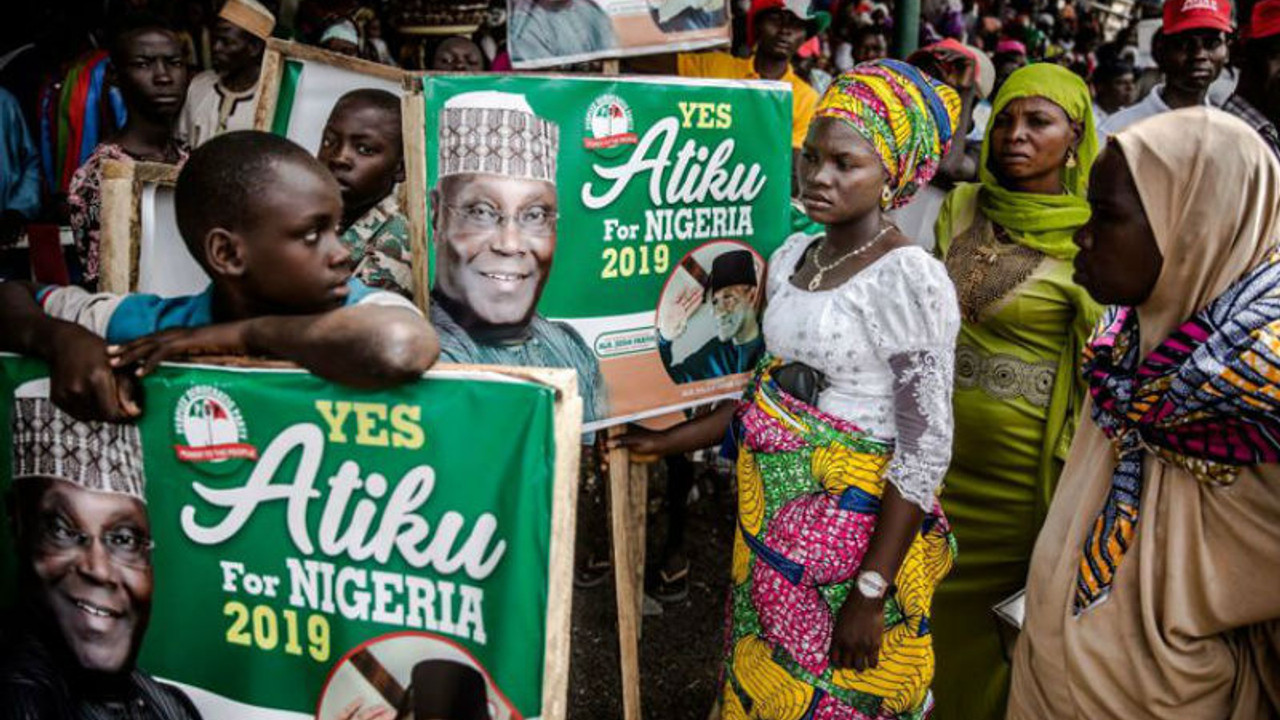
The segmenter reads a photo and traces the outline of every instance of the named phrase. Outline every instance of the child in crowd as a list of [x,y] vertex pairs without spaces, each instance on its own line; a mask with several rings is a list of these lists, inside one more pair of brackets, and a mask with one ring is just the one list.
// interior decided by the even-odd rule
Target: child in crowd
[[123,421],[139,416],[141,409],[134,377],[144,376],[163,360],[190,354],[264,355],[290,360],[327,379],[356,387],[377,388],[411,380],[427,369],[439,355],[439,345],[433,329],[410,302],[396,294],[370,289],[351,275],[351,255],[336,233],[343,212],[338,186],[316,159],[295,143],[267,133],[240,130],[214,138],[193,153],[178,179],[174,198],[179,228],[189,250],[213,280],[207,291],[193,296],[165,298],[149,295],[91,294],[78,287],[40,287],[24,282],[0,282],[0,350],[33,355],[50,363],[53,401],[76,418]]
[[405,178],[399,97],[385,90],[361,89],[347,93],[337,101],[325,126],[318,157],[337,181],[342,193],[341,239],[351,253],[355,276],[366,285],[393,291],[409,298],[413,294],[408,224],[398,205],[396,186]]
[[133,19],[113,37],[110,47],[110,80],[120,91],[127,109],[127,122],[115,135],[98,145],[72,178],[67,199],[73,233],[86,287],[96,289],[99,276],[99,218],[101,203],[102,162],[107,159],[144,161],[181,164],[187,157],[186,147],[175,139],[175,128],[187,93],[188,73],[180,40],[175,33],[155,18],[140,16]]

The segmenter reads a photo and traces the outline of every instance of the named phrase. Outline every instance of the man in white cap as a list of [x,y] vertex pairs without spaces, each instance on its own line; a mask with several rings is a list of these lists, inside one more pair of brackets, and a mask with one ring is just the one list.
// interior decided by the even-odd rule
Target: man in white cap
[[150,617],[153,582],[150,528],[146,507],[141,442],[136,425],[77,421],[56,407],[48,398],[49,382],[36,380],[19,387],[14,401],[11,431],[13,482],[8,504],[18,556],[19,604],[7,613],[8,623],[0,642],[0,717],[27,720],[90,720],[127,717],[133,720],[188,720],[201,717],[189,699],[179,689],[158,682],[134,666]]
[[266,39],[270,37],[275,24],[275,17],[256,0],[229,0],[220,12],[213,30],[212,69],[198,74],[191,80],[177,130],[178,137],[194,148],[215,136],[229,131],[252,129],[257,103],[257,89]]
[[580,336],[566,324],[548,321],[537,312],[537,305],[550,274],[557,240],[557,199],[556,176],[559,127],[535,115],[524,95],[487,91],[461,94],[447,100],[439,120],[439,181],[430,196],[431,223],[436,251],[435,288],[432,295],[431,321],[440,336],[442,359],[453,362],[576,368],[587,422],[605,417],[605,392],[597,358]]

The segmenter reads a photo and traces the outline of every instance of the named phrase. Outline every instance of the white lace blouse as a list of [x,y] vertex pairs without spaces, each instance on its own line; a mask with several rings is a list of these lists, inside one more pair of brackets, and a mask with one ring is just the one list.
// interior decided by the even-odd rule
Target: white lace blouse
[[885,475],[903,497],[929,511],[950,462],[953,431],[952,402],[955,343],[961,321],[954,287],[942,264],[916,245],[894,249],[835,289],[811,292],[795,287],[789,280],[814,236],[797,234],[788,239],[769,261],[764,332],[767,351],[783,360],[804,362],[823,373],[827,384],[818,397],[819,409],[854,423],[873,436],[895,442],[895,453]]

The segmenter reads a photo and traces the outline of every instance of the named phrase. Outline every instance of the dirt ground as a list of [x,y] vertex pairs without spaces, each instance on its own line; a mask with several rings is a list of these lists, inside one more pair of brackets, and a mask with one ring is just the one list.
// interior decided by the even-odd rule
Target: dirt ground
[[[729,576],[735,498],[724,468],[712,477],[704,476],[697,486],[699,498],[690,504],[685,544],[690,563],[690,594],[684,602],[662,605],[662,614],[643,618],[641,649],[641,696],[646,720],[705,720],[716,695],[723,641],[723,626]],[[614,587],[611,579],[595,588],[574,590],[569,720],[612,720],[622,718],[622,706]],[[579,514],[596,513],[579,524],[579,547],[609,548],[608,523],[599,519],[606,512],[603,498],[608,494],[600,487],[579,506]],[[665,534],[665,478],[659,469],[650,482],[650,518],[647,534],[648,558],[656,558]]]

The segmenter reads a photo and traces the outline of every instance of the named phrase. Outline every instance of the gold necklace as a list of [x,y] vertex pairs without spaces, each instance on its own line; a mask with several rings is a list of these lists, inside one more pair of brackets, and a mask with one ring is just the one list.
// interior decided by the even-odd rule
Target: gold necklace
[[824,273],[834,269],[848,259],[858,256],[864,253],[876,244],[892,229],[894,225],[885,225],[872,239],[836,259],[832,263],[825,265],[820,261],[819,256],[827,241],[827,237],[823,235],[822,243],[815,252],[813,258],[814,264],[818,267],[817,272],[808,284],[808,290],[812,292],[817,291],[821,284]]

